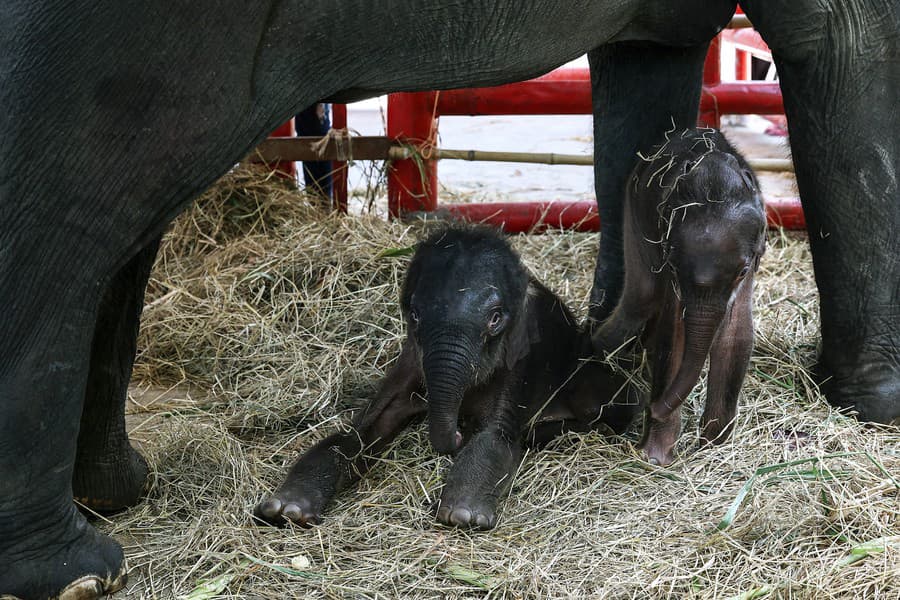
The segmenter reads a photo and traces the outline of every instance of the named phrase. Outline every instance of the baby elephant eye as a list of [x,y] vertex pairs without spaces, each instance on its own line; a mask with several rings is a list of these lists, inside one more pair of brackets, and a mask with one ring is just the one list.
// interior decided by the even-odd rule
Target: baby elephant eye
[[418,324],[419,320],[419,316],[416,310],[410,310],[409,316],[411,321],[416,324]]
[[490,333],[494,334],[498,333],[504,323],[504,316],[501,310],[496,310],[492,313],[488,323],[488,328]]
[[743,278],[749,273],[750,267],[749,265],[745,265],[740,272],[738,276],[738,280]]

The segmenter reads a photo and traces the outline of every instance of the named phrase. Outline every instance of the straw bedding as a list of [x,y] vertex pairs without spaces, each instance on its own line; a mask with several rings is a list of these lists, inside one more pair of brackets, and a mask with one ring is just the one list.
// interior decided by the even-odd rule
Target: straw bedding
[[[365,217],[342,218],[323,213],[277,179],[238,170],[224,178],[168,231],[148,288],[128,418],[132,436],[152,465],[152,487],[141,505],[97,524],[124,544],[132,572],[127,594],[136,598],[468,598],[897,598],[900,593],[900,437],[898,428],[865,426],[828,408],[809,376],[818,330],[817,301],[806,240],[772,231],[756,290],[757,343],[744,388],[735,436],[719,448],[696,451],[697,423],[706,389],[700,384],[688,404],[676,463],[666,469],[645,464],[636,450],[637,427],[622,438],[572,434],[526,456],[494,531],[475,533],[436,526],[432,512],[449,459],[434,456],[421,425],[400,436],[361,483],[340,496],[317,529],[257,527],[249,520],[253,505],[276,486],[296,455],[345,423],[366,398],[397,353],[403,333],[397,297],[408,257],[382,257],[384,249],[409,246],[429,227]],[[514,238],[514,244],[531,270],[584,317],[597,244],[596,235],[561,233]]]

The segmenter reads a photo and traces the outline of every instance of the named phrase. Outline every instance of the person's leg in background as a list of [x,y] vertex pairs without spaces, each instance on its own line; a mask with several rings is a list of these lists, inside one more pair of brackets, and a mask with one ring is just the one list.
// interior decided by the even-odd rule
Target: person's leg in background
[[[297,136],[325,136],[331,128],[330,121],[330,104],[316,103],[300,112],[295,117],[295,128]],[[332,194],[332,167],[330,161],[303,161],[303,168],[304,183],[308,192],[321,196],[330,205]]]

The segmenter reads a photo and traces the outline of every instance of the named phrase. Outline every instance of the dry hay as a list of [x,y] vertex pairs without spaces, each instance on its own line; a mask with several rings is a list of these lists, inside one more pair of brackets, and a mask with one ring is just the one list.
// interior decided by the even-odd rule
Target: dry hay
[[[228,176],[177,222],[166,238],[146,301],[130,424],[152,467],[152,488],[143,504],[98,525],[124,543],[132,571],[127,597],[166,598],[193,593],[189,598],[395,598],[482,597],[513,598],[896,598],[900,587],[900,434],[896,428],[867,428],[827,407],[809,377],[818,326],[816,299],[805,240],[772,233],[757,289],[758,340],[745,387],[736,435],[721,447],[697,452],[697,414],[704,389],[698,389],[688,404],[677,462],[667,469],[647,465],[635,450],[636,430],[617,440],[595,434],[567,436],[526,457],[494,532],[475,533],[436,526],[432,512],[449,459],[434,456],[421,426],[399,437],[361,484],[340,495],[316,530],[260,528],[250,523],[251,507],[278,483],[297,454],[332,431],[368,396],[399,348],[402,331],[397,295],[407,258],[379,257],[383,249],[411,245],[424,226],[326,215],[277,181],[239,171]],[[517,237],[514,242],[532,271],[584,316],[596,246],[595,235],[567,233]],[[733,520],[721,532],[715,529],[734,506]]]

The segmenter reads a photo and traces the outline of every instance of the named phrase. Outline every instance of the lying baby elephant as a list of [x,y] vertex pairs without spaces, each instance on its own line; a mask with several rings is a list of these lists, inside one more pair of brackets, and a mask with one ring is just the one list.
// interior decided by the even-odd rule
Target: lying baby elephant
[[[560,299],[528,274],[514,252],[500,235],[484,227],[455,227],[437,232],[419,245],[408,269],[400,304],[409,329],[398,360],[386,375],[374,400],[356,417],[352,432],[334,434],[314,446],[294,464],[277,492],[256,506],[256,518],[275,524],[288,520],[306,526],[319,523],[323,511],[334,495],[364,473],[372,460],[411,421],[426,414],[431,444],[438,453],[455,455],[440,501],[436,518],[444,524],[489,529],[496,525],[498,500],[509,488],[527,440],[541,443],[563,430],[586,430],[602,423],[620,433],[629,425],[638,410],[637,398],[621,377],[578,360],[583,338],[572,315]],[[590,399],[596,393],[616,401],[599,405]]]
[[680,406],[696,384],[708,355],[710,359],[707,401],[700,425],[704,443],[719,443],[730,435],[740,390],[750,358],[753,340],[752,303],[753,276],[764,252],[766,219],[758,184],[748,164],[717,130],[702,128],[667,134],[666,142],[655,148],[652,155],[637,162],[626,191],[624,226],[625,284],[618,306],[593,336],[594,348],[601,356],[625,344],[631,338],[639,335],[650,350],[652,371],[651,398],[642,447],[651,462],[669,465],[680,428]]

